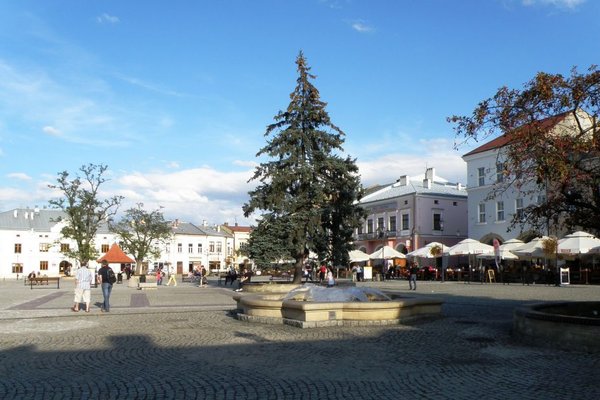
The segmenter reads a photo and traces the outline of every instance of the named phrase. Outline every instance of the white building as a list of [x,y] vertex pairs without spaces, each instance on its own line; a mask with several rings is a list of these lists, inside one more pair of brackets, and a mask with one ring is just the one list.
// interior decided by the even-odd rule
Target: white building
[[[64,211],[53,209],[26,208],[0,212],[0,278],[18,278],[33,271],[48,276],[62,276],[72,267],[77,267],[76,261],[65,256],[60,249],[76,246],[75,242],[63,238],[60,232],[65,222],[57,222],[60,217],[65,218]],[[205,224],[198,226],[176,220],[172,224],[173,235],[168,242],[155,244],[162,253],[158,259],[146,260],[150,270],[159,266],[171,265],[176,267],[177,273],[185,274],[196,266],[204,265],[209,270],[226,270],[226,258],[233,255],[233,236],[223,231],[218,227],[213,228]],[[102,225],[96,235],[95,243],[99,255],[106,253],[112,244],[119,241],[119,238],[108,230],[106,225]],[[89,267],[99,267],[93,260]]]
[[[498,239],[501,243],[511,238],[520,237],[527,240],[533,237],[547,232],[532,232],[530,226],[526,225],[522,226],[518,225],[509,230],[513,216],[518,214],[529,205],[544,202],[547,197],[544,189],[535,191],[528,195],[512,186],[502,193],[489,198],[495,184],[502,183],[502,179],[508,179],[503,175],[505,158],[502,154],[502,150],[509,140],[507,135],[503,135],[488,142],[465,154],[462,158],[467,164],[468,220],[468,231],[469,237],[491,245],[494,238]],[[576,122],[572,113],[565,113],[538,122],[550,134],[560,134],[564,132],[572,132]],[[590,116],[582,111],[579,112],[580,121],[584,127],[591,123]]]
[[[62,211],[53,209],[23,208],[4,212],[0,212],[0,277],[18,277],[34,272],[49,276],[56,276],[63,275],[73,266],[77,267],[74,260],[67,258],[60,250],[75,246],[75,242],[63,239],[60,232],[65,223],[55,221],[66,216]],[[110,245],[115,242],[115,237],[103,224],[98,231],[95,241],[99,255],[107,252]],[[95,267],[94,263],[90,263],[91,267]]]

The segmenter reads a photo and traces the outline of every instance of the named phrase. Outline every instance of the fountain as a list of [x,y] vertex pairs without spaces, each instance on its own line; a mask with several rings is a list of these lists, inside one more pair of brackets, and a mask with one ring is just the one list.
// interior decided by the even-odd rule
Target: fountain
[[387,325],[394,324],[422,317],[435,317],[441,314],[441,301],[433,299],[419,298],[392,298],[377,289],[365,287],[326,288],[315,285],[307,284],[292,289],[288,293],[246,294],[239,294],[234,295],[237,305],[237,318],[241,320],[272,324],[285,324],[304,328],[338,326]]
[[533,344],[542,344],[569,350],[590,351],[600,351],[600,343],[598,339],[600,333],[600,302],[561,302],[557,303],[540,303],[518,308],[514,311],[513,324],[513,333],[525,342]]

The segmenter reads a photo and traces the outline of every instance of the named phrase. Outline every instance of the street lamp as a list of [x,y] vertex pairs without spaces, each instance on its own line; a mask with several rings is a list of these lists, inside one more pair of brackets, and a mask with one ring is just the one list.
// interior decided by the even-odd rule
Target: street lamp
[[385,227],[382,223],[382,225],[378,227],[378,236],[382,241],[382,255],[383,263],[381,271],[382,280],[385,280],[385,275],[386,261],[384,251],[385,253]]

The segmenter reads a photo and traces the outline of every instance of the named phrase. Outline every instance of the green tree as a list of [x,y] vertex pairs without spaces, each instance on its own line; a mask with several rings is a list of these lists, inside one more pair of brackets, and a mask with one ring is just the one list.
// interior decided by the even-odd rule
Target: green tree
[[240,246],[241,253],[254,261],[259,268],[268,268],[274,261],[289,258],[289,252],[286,246],[286,241],[283,239],[289,235],[283,234],[289,227],[283,224],[278,224],[281,220],[274,218],[270,215],[265,215],[259,222],[257,226],[252,230],[248,241]]
[[143,261],[149,256],[157,258],[161,255],[160,249],[155,245],[158,243],[163,243],[171,238],[172,233],[170,223],[166,222],[160,209],[148,211],[143,208],[143,203],[138,203],[136,206],[125,211],[125,214],[117,224],[111,225],[112,231],[119,235],[122,241],[121,245],[124,250],[133,255],[136,261],[136,274],[143,273],[142,268]]
[[504,87],[499,89],[494,96],[480,102],[470,116],[454,116],[447,119],[454,124],[457,136],[462,141],[479,140],[498,135],[504,144],[498,154],[499,165],[504,165],[504,178],[495,184],[488,197],[493,198],[510,189],[515,189],[525,196],[545,195],[543,201],[530,205],[513,217],[512,226],[529,224],[536,231],[546,233],[550,226],[556,229],[584,229],[596,234],[600,233],[600,134],[597,121],[600,109],[600,72],[593,66],[585,73],[579,73],[574,67],[568,77],[540,72],[520,90]]
[[[356,203],[362,194],[355,160],[341,157],[344,133],[332,123],[317,89],[310,81],[316,77],[312,74],[301,51],[296,60],[298,75],[296,88],[290,95],[291,100],[286,110],[278,113],[274,118],[275,122],[266,128],[267,145],[257,153],[257,157],[266,156],[271,160],[259,164],[251,180],[260,180],[258,187],[249,193],[250,199],[244,206],[244,213],[247,217],[257,210],[261,210],[265,213],[253,237],[262,234],[278,240],[277,249],[284,248],[287,257],[295,260],[295,282],[300,282],[302,265],[310,250],[317,251],[325,259],[338,261],[343,259],[342,253],[350,246],[353,231],[364,212]],[[252,243],[257,246],[258,238]],[[275,254],[273,260],[282,254]]]
[[98,256],[94,241],[97,231],[102,224],[107,224],[117,211],[121,201],[122,196],[115,196],[102,200],[99,196],[99,189],[107,180],[104,176],[107,169],[106,165],[99,165],[89,164],[83,166],[78,170],[83,174],[70,180],[70,175],[67,171],[59,172],[56,185],[49,185],[49,188],[60,191],[63,197],[49,201],[50,205],[60,209],[66,214],[66,218],[59,218],[57,222],[64,221],[65,225],[61,231],[62,237],[74,240],[76,247],[63,252],[66,256],[77,260],[81,265],[85,265],[91,260],[95,260]]

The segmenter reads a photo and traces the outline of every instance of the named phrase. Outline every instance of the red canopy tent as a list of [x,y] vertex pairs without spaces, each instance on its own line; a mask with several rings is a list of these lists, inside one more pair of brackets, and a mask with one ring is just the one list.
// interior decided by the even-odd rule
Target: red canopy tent
[[98,259],[97,262],[101,263],[103,261],[107,261],[109,264],[114,263],[122,264],[125,263],[136,263],[133,259],[126,255],[117,243],[113,243],[108,252]]

